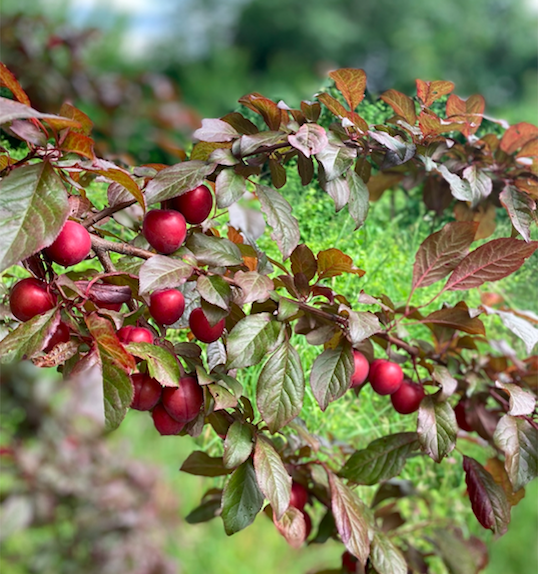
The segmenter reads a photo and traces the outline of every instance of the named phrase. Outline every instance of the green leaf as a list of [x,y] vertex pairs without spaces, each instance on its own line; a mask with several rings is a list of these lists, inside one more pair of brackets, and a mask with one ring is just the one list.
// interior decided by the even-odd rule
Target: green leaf
[[215,165],[196,160],[191,160],[168,167],[159,171],[156,175],[147,185],[145,189],[145,196],[147,205],[149,205],[167,200],[181,195],[195,188],[203,183],[206,177],[214,171]]
[[536,208],[536,202],[528,195],[519,191],[513,186],[507,185],[502,191],[499,196],[500,201],[505,208],[515,229],[519,232],[526,242],[530,242],[530,229],[533,219],[533,212]]
[[350,191],[347,180],[345,177],[340,177],[329,181],[321,181],[322,187],[329,195],[333,199],[335,206],[335,211],[338,212],[348,203],[350,195]]
[[221,500],[213,498],[203,503],[193,510],[185,517],[185,521],[190,524],[197,524],[201,523],[206,522],[216,517],[220,508],[221,504]]
[[242,197],[246,190],[246,183],[244,177],[241,175],[236,173],[233,168],[223,169],[217,176],[215,189],[217,206],[220,210],[228,207],[234,203]]
[[259,376],[256,391],[256,399],[258,408],[263,419],[272,433],[276,432],[296,417],[300,413],[303,401],[305,384],[303,372],[299,355],[289,341],[285,341],[270,357],[264,366]]
[[377,530],[372,541],[370,559],[373,566],[378,574],[407,574],[408,570],[406,560],[398,548],[386,534]]
[[310,377],[310,383],[314,396],[322,411],[326,410],[329,403],[341,397],[349,389],[351,381],[351,376],[353,372],[353,359],[351,349],[351,345],[347,342],[339,344],[335,349],[327,349],[320,354],[314,362]]
[[282,331],[282,324],[274,319],[270,313],[260,313],[245,317],[234,326],[227,339],[228,369],[248,367],[259,363],[263,357],[274,350],[279,342]]
[[241,156],[249,155],[260,149],[260,153],[263,152],[263,147],[269,147],[285,141],[286,135],[285,133],[278,131],[265,131],[255,134],[243,135],[240,140],[240,152]]
[[127,373],[135,369],[135,361],[131,354],[127,352],[117,337],[112,324],[109,320],[94,313],[92,313],[84,318],[89,331],[94,340],[102,370],[105,418],[105,429],[110,430],[117,428],[125,416],[133,397],[133,386]]
[[197,288],[200,296],[213,305],[225,310],[229,310],[229,304],[231,296],[231,289],[229,284],[221,277],[216,275],[212,276],[201,275],[197,281]]
[[496,446],[505,454],[505,468],[513,488],[515,493],[532,480],[538,476],[538,431],[532,427],[528,421],[505,414],[499,421],[493,438]]
[[369,510],[357,494],[348,487],[337,477],[333,473],[328,471],[331,499],[331,506],[336,526],[342,540],[348,551],[356,557],[364,567],[370,552],[370,544],[373,534],[370,522]]
[[280,519],[289,506],[290,502],[292,480],[285,468],[282,460],[280,456],[276,451],[271,441],[262,435],[258,435],[254,452],[254,465],[257,481],[261,491],[269,501],[277,519]]
[[508,414],[514,416],[529,415],[533,413],[536,407],[536,399],[534,395],[529,392],[525,391],[515,383],[503,383],[497,379],[495,386],[505,391],[509,396],[509,407]]
[[312,155],[318,154],[328,145],[328,138],[325,129],[320,125],[313,123],[304,123],[295,134],[289,134],[288,139],[289,143],[295,148],[302,152],[304,156],[309,157]]
[[417,430],[420,444],[424,452],[430,456],[435,462],[440,463],[442,459],[452,451],[455,446],[457,434],[457,425],[455,415],[451,406],[446,402],[440,402],[431,396],[425,396],[419,408]]
[[105,422],[105,429],[110,431],[118,428],[124,418],[133,398],[133,388],[132,383],[129,377],[123,369],[119,368],[117,363],[106,353],[100,353],[102,370]]
[[292,209],[289,203],[285,200],[281,194],[271,188],[261,185],[256,185],[256,193],[261,204],[261,210],[266,215],[268,223],[273,229],[271,237],[276,242],[285,260],[288,258],[299,243],[300,235],[298,223],[296,219],[291,215]]
[[31,358],[42,349],[60,322],[60,316],[56,307],[41,315],[37,315],[28,321],[21,324],[14,330],[7,335],[0,343],[0,363],[6,364],[20,361]]
[[52,244],[63,227],[70,210],[66,191],[62,181],[48,162],[41,162],[33,165],[27,165],[14,169],[0,181],[0,272]]
[[224,450],[223,461],[226,468],[232,469],[237,467],[248,459],[253,449],[252,431],[250,426],[239,421],[235,421],[229,428],[224,443]]
[[223,461],[222,457],[210,457],[207,453],[200,451],[193,451],[187,458],[181,466],[180,471],[199,476],[215,477],[230,474],[231,470],[224,467]]
[[234,243],[225,238],[211,237],[201,233],[193,233],[187,242],[187,246],[192,252],[200,265],[219,266],[232,266],[241,265],[243,262],[240,250]]
[[185,282],[190,276],[193,270],[192,266],[178,259],[160,255],[155,255],[143,263],[139,271],[139,278],[140,284],[139,288],[140,294],[145,294],[155,290],[160,290],[177,287]]
[[144,342],[138,343],[129,343],[126,347],[129,352],[137,357],[147,361],[150,376],[158,381],[165,386],[177,387],[180,377],[180,372],[177,360],[169,351],[162,347]]
[[370,337],[381,330],[381,326],[378,317],[372,313],[367,311],[360,312],[348,311],[349,315],[348,320],[349,331],[348,332],[348,337],[353,346],[361,342]]
[[218,384],[208,384],[207,387],[214,401],[214,405],[213,407],[214,411],[217,411],[225,409],[235,408],[238,403],[238,399],[227,389],[223,386]]
[[260,491],[257,483],[254,469],[250,460],[247,460],[233,472],[224,489],[222,500],[221,512],[226,534],[231,535],[245,528],[251,524],[263,506],[264,496]]
[[364,449],[355,452],[347,461],[339,474],[357,484],[373,485],[399,475],[405,464],[409,454],[419,448],[417,432],[403,432],[382,437],[373,441]]
[[342,145],[338,145],[331,142],[320,152],[316,154],[316,159],[322,164],[326,181],[330,181],[340,177],[352,166],[357,154],[355,149]]
[[350,194],[349,195],[348,207],[349,213],[355,222],[355,230],[359,229],[363,224],[367,216],[369,208],[369,191],[367,186],[359,175],[351,168],[347,173],[347,182]]

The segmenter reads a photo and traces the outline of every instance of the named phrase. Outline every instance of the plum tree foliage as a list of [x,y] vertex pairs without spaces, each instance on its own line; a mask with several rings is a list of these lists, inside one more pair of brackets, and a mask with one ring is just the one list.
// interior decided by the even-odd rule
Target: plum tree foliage
[[[483,97],[458,98],[450,81],[417,81],[415,98],[391,89],[380,95],[393,114],[382,125],[362,116],[367,76],[360,68],[331,71],[335,86],[294,109],[253,92],[239,99],[246,110],[202,121],[189,157],[175,165],[150,164],[130,168],[94,156],[91,119],[68,103],[55,115],[37,112],[11,72],[2,65],[0,79],[14,99],[1,98],[0,121],[7,133],[27,143],[27,156],[17,160],[6,150],[0,157],[0,270],[13,286],[8,299],[16,321],[0,345],[2,363],[30,360],[41,367],[57,367],[65,378],[98,373],[104,388],[103,422],[107,430],[117,429],[129,408],[151,411],[156,428],[162,435],[199,435],[208,424],[223,441],[222,457],[195,450],[181,468],[191,474],[226,477],[223,489],[212,489],[188,519],[193,523],[219,516],[228,535],[249,526],[263,507],[289,544],[298,548],[309,535],[313,522],[304,505],[325,509],[313,541],[340,540],[346,548],[341,571],[389,573],[424,572],[429,555],[437,554],[449,564],[455,547],[475,573],[487,562],[482,542],[455,529],[442,532],[442,542],[425,537],[420,544],[385,523],[383,501],[411,495],[395,481],[410,457],[423,456],[440,465],[461,440],[492,446],[495,453],[486,466],[468,456],[462,458],[470,502],[479,524],[499,535],[506,531],[517,493],[537,475],[536,355],[523,360],[483,350],[488,341],[482,316],[496,314],[531,352],[538,338],[534,315],[493,304],[470,308],[463,300],[453,306],[435,303],[448,291],[468,291],[516,272],[538,247],[530,231],[536,216],[538,127],[523,122],[509,127],[485,118]],[[333,290],[330,279],[347,273],[359,281],[364,272],[336,247],[315,253],[300,241],[300,226],[289,203],[279,191],[291,170],[297,170],[304,187],[316,178],[338,210],[347,209],[357,230],[367,219],[369,204],[389,188],[423,186],[425,204],[440,213],[451,205],[457,218],[425,238],[416,255],[408,300],[402,305],[358,290],[354,301]],[[351,389],[357,394],[368,383],[378,394],[391,395],[395,411],[417,418],[416,431],[388,434],[359,450],[311,435],[300,418],[307,381],[321,412]],[[247,230],[231,226],[225,213],[249,191],[256,197],[282,258],[266,254]],[[492,206],[504,208],[513,225],[513,236],[472,244],[487,237]],[[300,336],[323,348],[307,372],[295,344]],[[132,228],[118,217],[114,234],[102,224],[136,204],[144,215]],[[95,178],[108,183],[108,206],[96,205],[89,185]],[[242,388],[241,372],[259,364],[261,368],[252,397]],[[414,304],[416,291],[445,281],[426,305]],[[64,269],[86,257],[95,258],[100,270]],[[369,507],[355,485],[379,485]],[[31,277],[12,282],[14,265],[21,265]],[[429,336],[418,339],[405,327],[421,324]],[[80,240],[67,242],[65,229],[74,229]]]

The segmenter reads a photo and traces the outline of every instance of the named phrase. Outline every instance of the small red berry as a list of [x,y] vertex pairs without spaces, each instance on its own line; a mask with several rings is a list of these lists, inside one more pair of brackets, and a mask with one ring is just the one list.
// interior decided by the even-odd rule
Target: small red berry
[[391,401],[395,410],[401,414],[409,414],[418,410],[420,406],[421,402],[425,395],[423,386],[408,380],[404,380],[398,390],[391,395]]
[[294,481],[292,484],[290,502],[290,506],[298,509],[302,511],[307,503],[308,501],[308,490],[301,484]]
[[50,291],[49,287],[46,283],[35,278],[27,278],[18,282],[13,288],[10,295],[10,308],[13,315],[21,321],[27,321],[37,315],[44,314],[55,306],[57,301],[56,296]]
[[355,350],[353,351],[354,365],[354,371],[352,375],[351,382],[351,388],[359,386],[365,381],[368,376],[370,366],[365,356],[360,352]]
[[172,208],[182,213],[188,223],[193,224],[198,224],[204,222],[211,212],[213,205],[213,197],[208,187],[204,185],[200,185],[194,189],[172,199],[170,203]]
[[153,248],[160,253],[169,254],[177,250],[183,243],[186,237],[186,222],[184,216],[176,210],[162,210],[156,209],[148,212],[145,217],[143,223],[143,234],[146,239]]
[[312,523],[311,519],[309,515],[306,511],[301,511],[304,517],[305,521],[305,527],[306,525],[305,532],[305,540],[308,538],[312,530]]
[[164,407],[170,416],[175,420],[182,423],[186,423],[195,419],[199,412],[203,402],[203,394],[202,389],[194,377],[190,376],[180,377],[178,387],[167,387],[163,389],[162,402]]
[[379,360],[380,362],[374,365],[375,361],[372,364],[370,369],[369,378],[371,385],[375,392],[381,395],[390,395],[399,389],[403,381],[403,373],[401,368],[398,364],[385,360]]
[[185,425],[173,419],[166,411],[161,402],[153,408],[152,415],[155,427],[161,435],[175,435],[179,434]]
[[49,353],[55,346],[61,343],[67,343],[70,339],[70,330],[68,325],[61,321],[58,326],[52,335],[44,349],[44,353]]
[[210,325],[202,309],[203,308],[196,308],[191,313],[189,319],[189,326],[194,336],[199,340],[206,343],[210,343],[219,339],[222,335],[224,331],[225,323],[224,319],[221,320],[213,326]]
[[134,392],[131,408],[142,411],[147,411],[152,410],[159,401],[162,393],[162,387],[158,381],[146,374],[142,373],[137,373],[131,376]]
[[56,239],[45,251],[48,256],[53,261],[63,266],[69,266],[77,264],[84,260],[89,255],[91,248],[91,238],[87,229],[75,221],[67,220]]
[[183,314],[185,307],[185,302],[183,294],[179,291],[175,289],[168,289],[162,291],[154,292],[150,297],[149,310],[151,315],[158,324],[165,325],[170,325],[176,322]]

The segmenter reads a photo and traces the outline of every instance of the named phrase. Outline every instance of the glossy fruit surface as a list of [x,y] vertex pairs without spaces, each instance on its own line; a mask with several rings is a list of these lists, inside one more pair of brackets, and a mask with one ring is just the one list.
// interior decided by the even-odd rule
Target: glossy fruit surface
[[370,370],[369,377],[371,385],[375,392],[381,395],[390,395],[397,391],[403,382],[403,373],[401,368],[398,364],[384,360],[379,360],[380,362],[374,365],[374,361]]
[[154,340],[154,337],[150,330],[143,327],[126,326],[117,331],[117,336],[121,342],[127,344],[133,342],[143,342],[152,344]]
[[354,367],[354,371],[352,375],[351,382],[351,389],[360,385],[365,381],[368,376],[370,366],[365,356],[360,352],[355,350],[353,351]]
[[175,435],[179,434],[185,425],[173,419],[163,407],[162,403],[158,403],[152,410],[152,416],[155,428],[162,435]]
[[188,223],[193,224],[199,224],[206,220],[210,213],[213,207],[213,197],[211,192],[206,185],[200,185],[194,189],[183,194],[171,200],[170,204],[172,208],[182,213]]
[[67,343],[70,339],[70,330],[67,324],[60,322],[58,326],[52,335],[48,342],[46,347],[44,348],[44,352],[48,353],[57,345],[61,343]]
[[290,502],[290,506],[294,507],[302,511],[307,503],[308,501],[308,492],[306,488],[301,484],[294,481],[292,484]]
[[220,320],[216,325],[211,326],[206,318],[202,308],[196,308],[191,313],[189,320],[189,326],[194,336],[199,340],[206,343],[210,343],[219,339],[223,335],[225,324],[225,319]]
[[48,256],[53,261],[63,266],[69,266],[77,264],[84,260],[89,255],[91,248],[91,238],[87,229],[80,224],[74,221],[68,220],[65,224],[57,238],[45,251]]
[[423,386],[408,380],[404,380],[398,390],[391,395],[391,401],[395,410],[401,414],[409,414],[417,411],[425,395]]
[[179,291],[175,289],[168,289],[162,291],[154,292],[150,297],[149,310],[151,315],[158,324],[165,325],[170,325],[176,322],[183,314],[185,307],[185,302],[183,294]]
[[131,376],[134,392],[131,408],[142,411],[148,411],[154,408],[161,398],[162,391],[162,387],[159,382],[148,375],[144,373],[137,373]]
[[167,387],[163,389],[162,404],[170,416],[175,420],[182,423],[186,423],[192,421],[198,414],[203,402],[203,393],[200,386],[194,377],[190,376],[180,378],[178,387]]
[[43,314],[53,308],[56,304],[56,296],[50,292],[49,286],[46,283],[35,278],[27,278],[18,282],[13,288],[10,295],[10,308],[13,315],[21,321],[27,321],[37,315]]
[[156,209],[148,212],[144,218],[142,230],[144,236],[151,246],[160,253],[165,254],[169,254],[177,250],[183,243],[186,237],[186,222],[184,216],[176,210],[162,210]]

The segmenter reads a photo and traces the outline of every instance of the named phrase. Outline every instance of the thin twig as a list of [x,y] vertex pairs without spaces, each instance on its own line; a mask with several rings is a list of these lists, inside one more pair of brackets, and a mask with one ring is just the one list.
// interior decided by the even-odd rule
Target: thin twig
[[95,251],[99,249],[136,257],[144,259],[148,259],[156,255],[156,253],[124,243],[113,242],[104,239],[94,234],[90,234],[93,249]]
[[109,216],[136,203],[135,199],[129,200],[107,208],[97,213],[81,222],[84,227],[88,228],[92,226],[96,223]]

